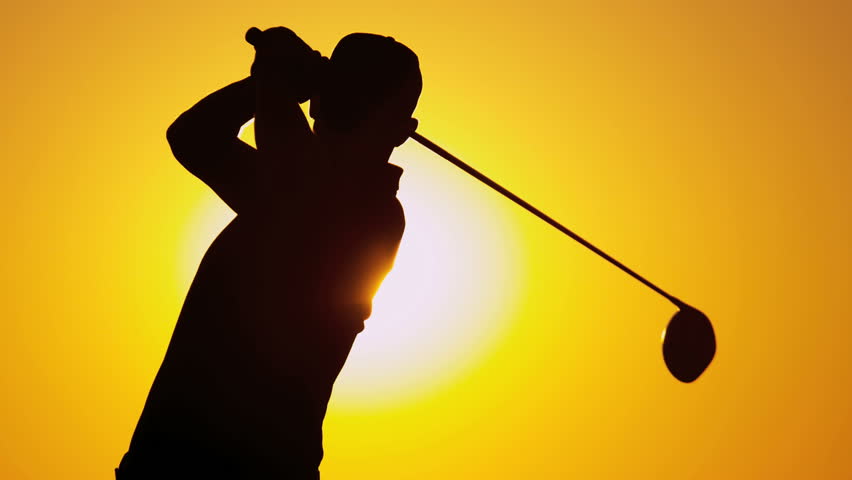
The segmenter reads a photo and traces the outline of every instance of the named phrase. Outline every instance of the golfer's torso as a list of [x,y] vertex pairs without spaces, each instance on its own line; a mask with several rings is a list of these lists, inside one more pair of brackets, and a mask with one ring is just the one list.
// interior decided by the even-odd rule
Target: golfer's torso
[[[261,221],[249,215],[236,217],[217,237],[203,258],[187,296],[165,358],[150,394],[136,433],[185,436],[187,441],[220,442],[224,439],[254,438],[259,442],[266,434],[278,450],[294,450],[292,456],[318,462],[321,457],[321,425],[331,388],[366,315],[376,286],[363,287],[378,275],[382,277],[392,262],[404,223],[401,208],[395,198],[364,207],[337,199],[280,211],[274,221]],[[370,269],[359,268],[357,259],[373,248],[379,248],[384,258]],[[206,431],[204,440],[196,435]]]

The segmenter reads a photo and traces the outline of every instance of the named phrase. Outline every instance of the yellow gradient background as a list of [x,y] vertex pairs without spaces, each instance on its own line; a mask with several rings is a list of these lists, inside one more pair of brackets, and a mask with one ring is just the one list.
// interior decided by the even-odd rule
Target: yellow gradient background
[[205,186],[174,162],[163,135],[172,120],[204,95],[247,74],[253,51],[241,38],[248,26],[287,25],[326,55],[342,35],[356,30],[392,35],[419,53],[425,81],[418,115],[421,132],[709,316],[717,330],[718,357],[697,383],[681,385],[664,369],[659,337],[674,309],[665,300],[410,140],[392,158],[405,169],[400,193],[409,222],[397,265],[376,298],[376,308],[335,388],[325,425],[324,479],[719,478],[850,478],[852,442],[852,252],[852,8],[848,2],[420,2],[105,2],[33,2],[7,4],[2,22],[2,128],[0,316],[0,479],[108,479],[125,450],[200,256],[232,214]]

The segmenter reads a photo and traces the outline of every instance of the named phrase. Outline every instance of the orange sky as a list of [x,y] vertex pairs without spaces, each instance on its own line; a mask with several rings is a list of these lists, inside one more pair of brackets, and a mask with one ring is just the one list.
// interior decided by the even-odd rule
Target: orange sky
[[295,6],[280,2],[144,2],[126,6],[110,2],[51,3],[34,1],[8,5],[2,29],[4,71],[0,100],[10,114],[3,118],[2,222],[0,385],[0,479],[107,479],[124,452],[200,257],[231,212],[171,157],[164,135],[170,121],[206,94],[247,74],[253,52],[241,39],[248,26],[287,25],[326,55],[342,35],[356,31],[390,34],[419,53],[424,79],[419,131],[498,181],[675,295],[703,310],[715,324],[719,346],[715,362],[694,385],[676,383],[663,366],[658,338],[674,309],[668,302],[411,141],[392,158],[406,170],[399,193],[409,220],[398,262],[376,299],[376,313],[359,339],[335,389],[325,426],[324,479],[615,478],[843,478],[852,476],[852,376],[850,282],[852,267],[852,93],[852,7],[840,2],[800,2],[769,6],[764,2],[602,2],[515,3],[439,1],[407,6],[394,2],[328,2]]

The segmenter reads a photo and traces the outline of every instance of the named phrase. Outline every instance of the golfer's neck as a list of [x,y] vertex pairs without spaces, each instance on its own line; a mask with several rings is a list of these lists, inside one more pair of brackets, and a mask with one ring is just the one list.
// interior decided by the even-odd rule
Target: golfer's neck
[[369,148],[365,145],[351,144],[323,143],[323,153],[326,159],[332,164],[339,168],[349,170],[349,169],[356,170],[376,168],[388,163],[391,154],[393,150],[392,147],[387,149]]

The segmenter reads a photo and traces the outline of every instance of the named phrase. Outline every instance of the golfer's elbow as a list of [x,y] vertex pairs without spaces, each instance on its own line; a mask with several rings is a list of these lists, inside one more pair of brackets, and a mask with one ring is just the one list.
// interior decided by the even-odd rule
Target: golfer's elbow
[[193,130],[184,117],[184,115],[180,115],[167,129],[166,134],[166,138],[170,146],[173,150],[177,148],[181,149],[192,142],[194,135],[192,134]]
[[166,138],[174,156],[183,166],[192,172],[192,159],[197,156],[192,153],[197,151],[200,145],[203,141],[197,130],[185,117],[185,115],[180,115],[167,129],[166,134]]

